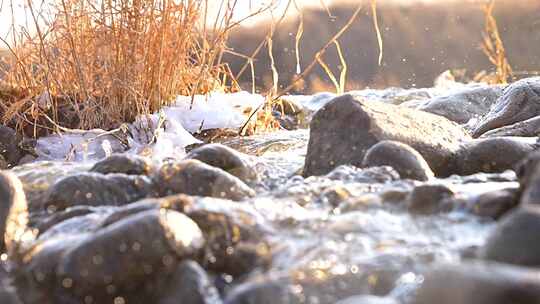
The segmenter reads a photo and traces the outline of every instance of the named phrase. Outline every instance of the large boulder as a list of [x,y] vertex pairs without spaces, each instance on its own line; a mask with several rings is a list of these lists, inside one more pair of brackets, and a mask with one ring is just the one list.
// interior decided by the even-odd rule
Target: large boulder
[[518,81],[508,86],[504,91],[502,95],[493,106],[489,112],[477,125],[473,133],[473,137],[478,137],[490,130],[509,125],[532,118],[536,116],[540,115],[540,77],[529,78]]
[[509,304],[540,304],[540,272],[536,270],[499,264],[468,263],[461,265],[438,265],[426,273],[424,280],[412,304]]
[[425,160],[418,152],[408,145],[394,141],[381,141],[369,149],[366,153],[362,164],[366,167],[390,166],[398,172],[401,178],[406,178],[415,180],[426,181],[433,178],[434,174]]
[[493,137],[495,138],[476,139],[463,144],[455,154],[453,161],[453,173],[461,175],[470,175],[481,172],[488,173],[499,173],[504,171],[513,169],[518,163],[530,153],[537,149],[538,145],[535,138],[505,137]]
[[478,116],[482,116],[489,112],[490,108],[496,101],[502,93],[502,88],[494,86],[493,87],[483,86],[479,87],[467,88],[448,95],[438,96],[431,99],[418,108],[418,109],[445,117],[460,124],[466,124],[469,120]]
[[489,237],[480,255],[485,259],[498,262],[525,266],[540,267],[540,234],[537,232],[540,231],[540,207],[528,205],[529,206],[522,206],[508,214],[501,220],[496,228]]
[[366,152],[369,148],[381,141],[388,140],[398,141],[406,144],[417,150],[426,160],[436,175],[449,175],[449,162],[453,155],[459,148],[460,144],[470,138],[463,128],[443,117],[429,113],[377,102],[357,99],[350,95],[343,95],[334,99],[317,112],[310,126],[310,136],[304,170],[305,176],[326,174],[336,167],[343,164],[361,165]]

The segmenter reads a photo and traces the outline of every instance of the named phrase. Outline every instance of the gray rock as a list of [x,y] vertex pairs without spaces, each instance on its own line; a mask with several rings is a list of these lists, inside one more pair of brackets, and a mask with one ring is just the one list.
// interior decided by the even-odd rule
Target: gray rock
[[514,83],[505,88],[503,94],[493,106],[489,112],[477,125],[473,133],[473,137],[478,137],[490,130],[514,124],[540,115],[540,78],[536,77],[521,80]]
[[6,248],[10,254],[16,254],[18,246],[17,245],[26,234],[28,219],[28,208],[26,199],[21,181],[12,173],[5,171],[0,171],[0,237],[0,252],[5,252]]
[[110,174],[106,175],[98,173],[82,173],[69,176],[58,181],[49,189],[46,198],[44,207],[48,212],[63,210],[69,207],[85,205],[90,206],[118,206],[127,204],[155,194],[153,184],[150,178],[142,176],[131,176],[123,174]]
[[418,152],[408,145],[399,142],[391,141],[382,141],[372,146],[366,153],[362,165],[367,167],[384,166],[390,166],[398,172],[401,178],[405,178],[423,181],[426,181],[433,178],[434,174],[424,158]]
[[355,296],[374,294],[387,294],[395,287],[395,283],[404,269],[410,269],[405,259],[387,256],[377,258],[358,265],[358,271],[354,273],[348,272],[341,274],[336,274],[329,272],[323,277],[316,277],[308,271],[303,271],[304,276],[300,278],[292,276],[267,276],[251,280],[234,288],[225,298],[225,304],[294,304],[307,303],[334,304],[339,301]]
[[502,88],[494,86],[488,87],[484,86],[482,87],[467,88],[460,91],[443,96],[439,96],[431,99],[426,103],[419,107],[418,109],[445,117],[452,121],[462,124],[466,124],[469,120],[478,116],[482,116],[489,112],[491,106],[495,103],[502,93]]
[[16,292],[12,286],[10,284],[10,279],[9,279],[7,271],[5,269],[4,265],[0,265],[0,303],[5,304],[21,304],[20,300],[19,299],[16,294]]
[[121,173],[129,175],[149,175],[152,170],[152,166],[149,160],[146,158],[134,155],[124,154],[114,154],[106,158],[97,162],[89,171],[104,174],[117,173]]
[[330,172],[325,177],[331,180],[337,180],[345,182],[368,183],[385,183],[393,181],[399,180],[400,177],[398,172],[394,168],[387,166],[376,167],[366,168],[360,168],[352,166],[346,165],[342,165],[337,167]]
[[514,168],[514,170],[519,180],[520,184],[522,190],[528,187],[528,186],[536,172],[540,170],[539,163],[540,165],[540,151],[536,151],[531,153],[524,158],[519,162],[518,162]]
[[536,116],[536,117],[522,121],[516,123],[511,125],[506,126],[489,131],[481,135],[480,137],[502,137],[507,136],[530,137],[535,137],[540,135],[540,116]]
[[443,211],[449,211],[452,207],[452,199],[454,195],[454,192],[446,186],[441,184],[426,184],[415,187],[407,199],[408,208],[409,212],[415,214],[428,215]]
[[437,175],[446,175],[450,174],[448,166],[450,158],[459,149],[460,143],[470,138],[461,127],[445,118],[433,114],[378,102],[354,99],[351,95],[344,95],[334,99],[316,113],[310,126],[310,136],[304,170],[305,176],[326,174],[339,165],[346,164],[361,166],[364,156],[369,148],[381,141],[392,140],[405,143],[417,150],[426,160]]
[[21,150],[19,146],[22,141],[22,137],[17,134],[14,130],[4,125],[0,125],[0,154],[7,163],[9,167],[16,165],[19,161],[24,155],[23,151]]
[[439,265],[428,272],[424,275],[425,279],[416,296],[412,304],[509,304],[540,304],[540,274],[537,270],[498,264],[469,263],[460,265]]
[[478,216],[491,218],[496,220],[514,208],[519,205],[519,193],[518,189],[510,188],[509,189],[505,189],[487,192],[477,197],[470,208],[471,212]]
[[181,263],[171,277],[167,278],[168,285],[157,303],[158,304],[176,304],[180,303],[185,304],[221,304],[222,302],[216,287],[212,285],[204,269],[202,269],[200,265],[195,262],[190,260],[186,260]]
[[334,304],[397,304],[399,303],[395,300],[391,298],[383,298],[381,297],[368,295],[368,296],[365,295],[361,296],[354,296],[340,301]]
[[161,276],[172,273],[175,269],[178,259],[196,256],[203,247],[205,241],[202,233],[198,226],[190,219],[184,215],[175,211],[149,210],[119,220],[82,239],[63,255],[57,269],[57,286],[63,287],[64,291],[75,298],[84,300],[85,296],[91,295],[98,303],[113,302],[116,297],[123,297],[128,302],[143,284],[155,276]]
[[522,192],[520,201],[522,205],[540,205],[540,169],[539,165],[540,157],[540,152],[532,153],[517,166],[517,174],[519,178]]
[[537,232],[540,231],[540,207],[528,205],[529,206],[523,206],[511,212],[501,219],[497,227],[491,234],[481,252],[481,256],[486,259],[498,262],[525,266],[536,267],[540,266],[540,234]]
[[469,175],[481,172],[488,173],[498,173],[510,170],[524,158],[538,147],[535,140],[531,138],[507,137],[494,137],[496,138],[477,139],[463,144],[454,156],[454,167],[452,171],[456,174],[461,175]]
[[206,164],[197,160],[185,160],[180,162],[168,163],[162,166],[156,176],[156,184],[159,189],[160,196],[164,196],[182,193],[191,195],[206,196],[220,198],[224,198],[238,201],[248,198],[254,195],[254,191],[238,178],[218,168]]
[[232,175],[237,177],[246,183],[253,182],[258,180],[258,175],[256,171],[249,162],[246,157],[240,154],[239,152],[221,144],[207,144],[193,150],[186,156],[186,159],[195,159],[214,167],[219,168]]

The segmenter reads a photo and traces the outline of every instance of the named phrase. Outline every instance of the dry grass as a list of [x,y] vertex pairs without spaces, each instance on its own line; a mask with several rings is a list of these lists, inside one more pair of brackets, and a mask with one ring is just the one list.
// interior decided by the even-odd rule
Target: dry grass
[[[268,102],[253,111],[239,133],[246,134],[280,127],[272,114],[275,105],[280,103],[280,97],[302,82],[317,64],[321,65],[332,80],[338,93],[345,92],[347,65],[338,40],[360,14],[360,5],[347,24],[336,33],[315,55],[312,62],[303,69],[300,65],[300,52],[303,33],[303,21],[298,27],[295,44],[297,77],[291,84],[281,89],[273,52],[273,38],[293,4],[301,17],[302,11],[294,0],[289,0],[280,18],[272,21],[268,34],[251,56],[236,53],[227,47],[229,32],[246,19],[273,9],[275,1],[241,20],[233,18],[236,6],[243,4],[238,0],[217,0],[218,7],[215,18],[209,18],[209,0],[51,0],[53,13],[44,23],[40,9],[32,7],[33,0],[25,0],[28,7],[26,13],[34,30],[13,27],[10,40],[0,40],[9,51],[5,65],[0,65],[0,115],[3,123],[34,137],[54,132],[64,131],[68,128],[85,129],[99,128],[109,130],[119,127],[122,123],[133,121],[137,116],[157,112],[172,101],[176,95],[188,95],[203,94],[214,91],[235,91],[240,89],[227,64],[221,60],[226,52],[247,60],[239,75],[250,67],[252,78],[252,92],[256,91],[254,61],[263,46],[267,47],[272,69],[272,88],[264,94]],[[341,64],[339,80],[323,60],[324,52],[333,44],[337,49]],[[377,33],[382,57],[382,41],[377,27]],[[371,0],[374,13],[375,0]],[[11,5],[17,0],[8,0]]]
[[178,94],[191,95],[218,90],[238,90],[228,67],[222,60],[229,31],[239,23],[232,18],[238,0],[222,0],[215,20],[208,21],[208,0],[53,0],[53,9],[55,13],[47,27],[40,22],[39,11],[28,1],[27,13],[37,32],[31,36],[27,28],[13,29],[12,36],[9,41],[2,40],[11,52],[2,86],[11,88],[0,95],[1,112],[4,123],[37,136],[43,130],[55,130],[61,125],[71,128],[91,129],[96,128],[111,129],[126,121],[132,121],[137,115],[155,112],[168,103]]
[[513,72],[506,55],[506,52],[493,12],[495,5],[495,1],[491,0],[484,8],[485,22],[485,31],[483,34],[483,42],[481,46],[483,51],[495,68],[495,73],[487,75],[481,74],[477,75],[478,80],[494,84],[505,84],[513,79]]

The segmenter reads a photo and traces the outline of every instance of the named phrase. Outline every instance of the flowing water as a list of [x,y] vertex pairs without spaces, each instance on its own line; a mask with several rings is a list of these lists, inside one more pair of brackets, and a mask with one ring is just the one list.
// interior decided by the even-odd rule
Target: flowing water
[[[407,299],[423,279],[418,273],[423,267],[436,262],[458,262],[484,243],[486,236],[494,226],[494,222],[473,216],[464,208],[455,208],[453,212],[426,216],[416,216],[409,214],[403,206],[406,195],[418,182],[403,180],[392,180],[379,172],[366,175],[365,170],[348,167],[341,167],[328,176],[303,178],[298,173],[303,165],[309,133],[305,128],[293,131],[281,131],[248,137],[228,139],[222,143],[249,155],[263,178],[255,187],[258,196],[244,203],[253,208],[268,226],[275,252],[271,267],[265,275],[255,275],[246,281],[276,277],[312,278],[322,280],[335,276],[353,275],[367,269],[375,269],[372,276],[368,276],[368,283],[376,285],[383,271],[392,271],[390,290],[380,291],[381,294],[402,299]],[[49,186],[63,176],[90,169],[91,162],[79,163],[49,161],[29,164],[12,169],[23,181],[29,197],[42,195]],[[458,202],[472,201],[481,193],[497,189],[518,187],[514,174],[508,172],[501,174],[479,174],[468,177],[452,177],[431,182],[444,183],[457,193]],[[319,303],[320,298],[314,297],[306,303]],[[345,281],[340,288],[346,289],[351,288]],[[373,175],[378,182],[373,183]],[[298,284],[299,293],[303,292]]]

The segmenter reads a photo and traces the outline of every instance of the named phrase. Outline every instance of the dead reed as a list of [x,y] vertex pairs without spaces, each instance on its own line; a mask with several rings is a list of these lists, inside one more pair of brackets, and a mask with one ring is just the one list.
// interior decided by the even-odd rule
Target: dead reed
[[495,84],[505,84],[512,80],[513,80],[513,70],[507,59],[506,52],[493,12],[495,5],[495,1],[492,0],[484,6],[485,24],[485,29],[483,35],[483,40],[481,48],[495,68],[495,72],[490,75],[482,75],[479,80]]
[[[0,95],[0,112],[4,124],[12,125],[35,136],[44,129],[52,131],[62,125],[71,128],[89,129],[94,128],[111,129],[126,121],[132,121],[137,115],[155,112],[172,101],[174,96],[201,94],[216,90],[233,91],[239,89],[229,68],[222,60],[229,31],[242,21],[232,18],[239,0],[221,0],[214,18],[210,18],[209,0],[52,0],[50,17],[45,21],[39,10],[32,6],[33,0],[26,0],[26,12],[32,22],[33,31],[26,27],[20,28],[13,27],[10,40],[1,40],[10,52],[4,71],[3,86],[11,89]],[[267,8],[262,8],[249,16],[260,13]]]

